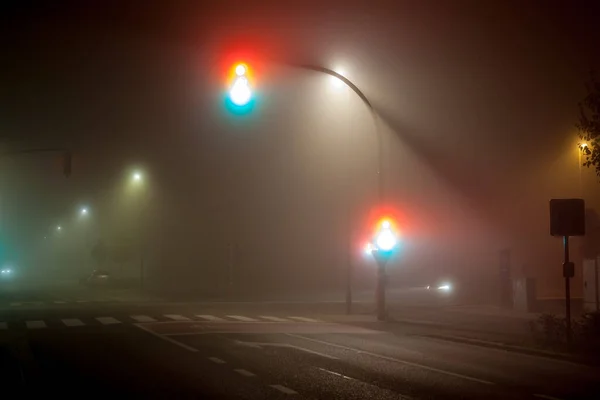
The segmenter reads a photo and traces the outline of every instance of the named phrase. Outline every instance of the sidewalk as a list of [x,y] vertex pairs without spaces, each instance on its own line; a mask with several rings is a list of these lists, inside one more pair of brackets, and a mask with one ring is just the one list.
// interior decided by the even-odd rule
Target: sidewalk
[[443,332],[475,339],[486,340],[518,345],[533,345],[533,338],[531,332],[530,323],[538,318],[539,314],[518,312],[497,307],[481,305],[482,306],[447,306],[434,308],[430,307],[405,307],[391,306],[389,313],[390,320],[396,322],[427,326],[431,329],[435,327],[437,333]]

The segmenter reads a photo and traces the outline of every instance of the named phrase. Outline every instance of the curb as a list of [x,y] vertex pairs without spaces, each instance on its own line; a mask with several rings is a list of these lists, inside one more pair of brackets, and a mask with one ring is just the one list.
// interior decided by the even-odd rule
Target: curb
[[588,359],[579,357],[566,353],[561,353],[538,349],[502,343],[458,336],[427,334],[416,334],[415,336],[466,344],[474,345],[483,347],[515,352],[535,356],[570,362],[575,364],[592,365],[597,366],[599,362]]

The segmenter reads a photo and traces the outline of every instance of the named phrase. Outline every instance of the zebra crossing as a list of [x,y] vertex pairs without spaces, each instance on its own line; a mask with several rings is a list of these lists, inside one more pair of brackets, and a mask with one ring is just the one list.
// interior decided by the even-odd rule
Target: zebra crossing
[[195,314],[191,315],[169,314],[162,314],[160,315],[134,315],[112,316],[102,316],[78,318],[38,319],[10,321],[0,321],[0,331],[5,331],[11,329],[42,330],[49,328],[72,328],[90,326],[107,326],[129,324],[138,324],[162,322],[193,322],[216,323],[318,323],[323,321],[313,318],[298,316],[288,316],[284,317],[263,315],[259,316],[231,315],[218,316],[214,315]]
[[64,305],[79,305],[101,303],[112,303],[125,302],[131,300],[126,298],[114,297],[105,297],[107,298],[85,299],[60,299],[40,301],[13,301],[4,303],[3,306],[7,306],[11,308],[16,308],[39,307],[51,305],[57,306]]

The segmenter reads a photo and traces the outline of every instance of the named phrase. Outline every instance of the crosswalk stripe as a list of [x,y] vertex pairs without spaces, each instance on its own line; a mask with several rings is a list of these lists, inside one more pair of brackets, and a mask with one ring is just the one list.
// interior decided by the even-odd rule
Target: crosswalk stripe
[[181,315],[171,314],[165,314],[164,316],[175,321],[190,321],[190,318]]
[[100,323],[104,325],[117,324],[121,323],[120,321],[112,317],[96,317],[96,320],[100,322]]
[[72,318],[70,319],[63,319],[61,320],[65,325],[71,327],[78,326],[82,326],[86,325],[79,319]]
[[299,317],[289,316],[288,318],[299,321],[304,322],[321,322],[315,319],[303,317]]
[[44,321],[40,320],[34,320],[32,321],[26,321],[26,327],[29,329],[36,329],[45,328],[47,327]]
[[130,317],[139,322],[156,322],[156,319],[152,318],[148,316],[142,315],[134,315]]
[[196,317],[200,317],[199,318],[211,321],[225,321],[225,319],[211,315],[196,315]]
[[7,328],[7,323],[5,322],[0,322],[0,330],[6,330]]
[[228,318],[236,319],[237,320],[247,322],[254,322],[258,320],[253,318],[243,316],[235,315],[227,315]]
[[288,394],[297,394],[297,392],[293,390],[282,385],[274,384],[276,385],[271,385],[269,386],[283,393]]
[[256,376],[255,374],[251,372],[244,369],[235,369],[234,371],[238,373],[243,376],[250,377]]
[[260,318],[271,321],[276,322],[288,322],[290,321],[284,318],[272,316],[259,316]]

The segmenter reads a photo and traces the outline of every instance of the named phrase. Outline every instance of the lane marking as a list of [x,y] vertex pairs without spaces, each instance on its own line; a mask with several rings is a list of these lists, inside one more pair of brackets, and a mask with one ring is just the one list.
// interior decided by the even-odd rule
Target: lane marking
[[355,379],[348,376],[344,375],[343,374],[328,370],[323,368],[318,367],[316,368],[324,372],[335,375],[341,377],[345,379],[351,380],[355,380]]
[[145,315],[132,315],[131,318],[139,322],[156,322],[156,319],[153,318]]
[[0,322],[0,330],[6,330],[7,328],[7,322]]
[[259,316],[260,318],[271,321],[276,322],[288,322],[290,321],[284,318],[273,316]]
[[270,385],[270,387],[275,389],[283,393],[288,394],[297,394],[299,393],[295,391],[282,385],[275,384],[277,385]]
[[412,398],[408,396],[398,393],[389,389],[386,389],[376,385],[372,383],[367,382],[348,376],[329,370],[323,368],[317,367],[317,369],[330,374],[349,380],[351,380],[362,383],[362,384],[374,387],[379,389],[388,391],[393,392],[398,395],[400,400],[412,400]]
[[135,326],[152,335],[160,339],[170,343],[178,346],[192,352],[198,352],[198,349],[192,347],[178,341],[169,337],[161,335],[144,326],[143,324],[136,324],[133,326]]
[[534,394],[533,396],[544,399],[549,400],[562,400],[562,399],[555,397],[547,395],[541,394]]
[[32,321],[26,321],[26,327],[29,329],[38,329],[45,328],[47,327],[44,321],[40,320],[34,320]]
[[209,360],[217,364],[224,364],[227,363],[223,360],[219,358],[215,357],[208,357]]
[[61,321],[67,326],[72,327],[78,326],[82,326],[86,325],[79,319],[76,319],[73,318],[69,319],[62,319]]
[[181,315],[171,314],[165,314],[164,316],[175,321],[190,321],[191,319],[187,317]]
[[256,322],[257,320],[253,318],[243,316],[235,315],[227,315],[227,317],[241,321],[248,322]]
[[244,346],[255,348],[272,347],[289,348],[315,355],[331,359],[338,360],[338,357],[333,356],[313,350],[299,346],[288,343],[268,342],[247,342],[238,340],[234,340],[234,343]]
[[312,318],[300,317],[291,316],[287,318],[303,322],[320,322],[319,320],[313,319]]
[[225,321],[225,319],[211,315],[195,315],[196,317],[207,320],[212,321]]
[[67,301],[56,300],[58,301],[53,301],[53,303],[58,304],[65,304],[66,302]]
[[119,324],[122,322],[112,317],[96,317],[96,320],[100,322],[101,324],[106,325],[115,324]]
[[253,377],[256,376],[255,374],[251,372],[244,369],[235,369],[233,370],[243,376],[249,377]]
[[20,306],[23,304],[20,302],[12,302],[11,301],[10,306]]
[[90,301],[87,300],[76,300],[77,303],[86,303]]
[[453,377],[489,385],[494,385],[493,382],[477,378],[432,367],[421,364],[398,359],[350,347],[326,341],[315,339],[301,335],[286,333],[285,335],[302,339],[309,341],[343,349],[349,351],[355,352],[359,354],[363,354],[389,361],[435,372]]

